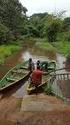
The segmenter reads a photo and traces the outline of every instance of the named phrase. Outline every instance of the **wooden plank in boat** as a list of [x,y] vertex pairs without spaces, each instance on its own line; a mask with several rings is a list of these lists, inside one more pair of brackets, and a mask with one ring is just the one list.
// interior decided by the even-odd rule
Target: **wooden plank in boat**
[[14,81],[6,85],[2,85],[4,86],[0,88],[0,92],[2,92],[2,91],[7,89],[8,88],[9,88],[14,85],[18,83],[22,80],[24,80],[24,78],[28,76],[30,73],[29,71],[28,74],[25,74],[24,77],[19,79],[20,80]]
[[7,77],[6,80],[8,81],[12,81],[13,82],[18,80],[16,79],[15,79]]
[[10,72],[15,73],[21,74],[19,73],[25,74],[29,71],[23,71],[25,70],[22,71],[18,70],[14,70]]

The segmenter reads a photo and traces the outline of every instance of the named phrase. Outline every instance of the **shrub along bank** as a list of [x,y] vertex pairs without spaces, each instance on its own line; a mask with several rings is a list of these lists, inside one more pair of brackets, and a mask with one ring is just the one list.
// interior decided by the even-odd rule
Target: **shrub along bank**
[[47,39],[40,39],[38,40],[37,38],[36,46],[41,49],[44,50],[46,50],[48,52],[53,52],[51,51],[56,52],[57,52],[64,55],[66,57],[68,57],[70,54],[70,42],[68,41],[66,41],[62,40],[51,43],[48,42]]
[[68,41],[62,41],[64,42],[61,41],[59,42],[57,42],[53,43],[53,44],[59,53],[60,53],[67,57],[70,53],[70,42]]
[[8,44],[10,45],[0,45],[0,64],[4,63],[4,61],[6,58],[7,57],[11,55],[13,54],[11,53],[14,53],[20,49],[21,47],[18,45],[12,44]]
[[51,51],[56,52],[56,48],[51,45],[47,40],[48,39],[40,39],[38,40],[37,38],[36,46],[39,48],[48,52],[53,52]]

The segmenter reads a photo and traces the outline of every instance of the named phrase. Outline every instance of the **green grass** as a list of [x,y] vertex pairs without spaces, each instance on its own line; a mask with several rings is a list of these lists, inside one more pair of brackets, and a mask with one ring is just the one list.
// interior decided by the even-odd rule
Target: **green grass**
[[36,41],[36,46],[41,49],[44,50],[46,50],[48,52],[55,52],[53,53],[58,52],[61,54],[62,54],[67,57],[69,54],[70,56],[70,41],[67,41],[65,38],[65,33],[63,34],[59,34],[62,35],[58,37],[58,41],[51,43],[49,43],[47,39],[36,39],[37,43]]
[[70,42],[68,41],[61,41],[59,42],[55,42],[54,45],[59,53],[60,53],[66,56],[70,53]]
[[48,42],[46,41],[48,40],[44,40],[44,39],[36,43],[36,46],[38,46],[38,48],[48,51],[56,51],[55,47],[54,47]]
[[7,57],[11,55],[13,55],[11,54],[19,50],[21,47],[17,45],[11,44],[7,45],[0,45],[0,64],[3,63],[6,58]]
[[43,86],[43,91],[48,95],[53,95],[51,96],[55,95],[52,93],[52,86],[48,84],[45,84],[44,88]]

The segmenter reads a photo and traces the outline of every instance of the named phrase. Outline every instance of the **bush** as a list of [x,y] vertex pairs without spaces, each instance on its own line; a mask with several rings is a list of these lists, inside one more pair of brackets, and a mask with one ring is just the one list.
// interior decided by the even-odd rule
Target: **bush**
[[13,54],[11,53],[13,53],[20,49],[20,46],[11,44],[7,44],[9,45],[0,45],[0,65],[2,62],[3,64],[6,58],[7,57],[11,55]]
[[14,39],[14,37],[12,33],[11,34],[11,30],[10,32],[9,29],[4,25],[0,23],[0,44],[7,43],[12,40]]
[[66,32],[65,33],[65,40],[70,41],[70,31]]
[[53,95],[52,90],[52,89],[51,85],[46,84],[43,88],[44,92],[48,95]]
[[48,41],[51,42],[55,42],[57,38],[57,34],[59,31],[59,23],[53,22],[55,23],[53,23],[48,27],[47,32]]

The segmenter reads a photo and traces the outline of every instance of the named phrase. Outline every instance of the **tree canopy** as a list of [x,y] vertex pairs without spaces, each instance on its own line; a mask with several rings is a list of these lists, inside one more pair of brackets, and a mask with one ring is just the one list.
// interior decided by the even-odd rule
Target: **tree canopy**
[[17,35],[19,35],[20,34],[22,30],[22,26],[24,25],[26,19],[26,15],[25,17],[27,10],[25,7],[23,7],[21,3],[20,4],[18,0],[0,0],[0,22],[3,26],[4,24],[4,27],[7,27],[8,31],[12,31],[11,32],[14,36],[16,39]]
[[51,14],[47,13],[48,12],[42,13],[34,14],[28,18],[26,14],[27,10],[28,11],[26,7],[22,6],[22,4],[18,1],[20,0],[0,0],[0,44],[4,44],[10,41],[18,39],[20,36],[21,35],[25,36],[38,37],[42,38],[46,37],[50,43],[51,42],[57,41],[57,38],[58,34],[63,33],[65,33],[65,38],[69,40],[70,40],[70,17],[67,17],[63,19],[62,14],[64,14],[64,11],[59,13],[58,15]]

